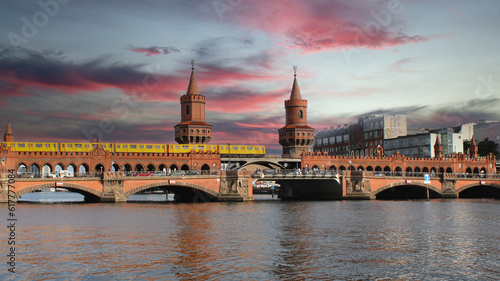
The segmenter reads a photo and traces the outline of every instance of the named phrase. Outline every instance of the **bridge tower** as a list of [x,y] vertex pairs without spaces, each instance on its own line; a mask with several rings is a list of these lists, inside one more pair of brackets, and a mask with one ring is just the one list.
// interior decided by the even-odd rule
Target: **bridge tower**
[[472,137],[471,140],[469,147],[469,151],[470,157],[471,158],[475,159],[478,158],[478,146],[474,137]]
[[9,121],[3,138],[4,142],[14,142],[14,135],[12,131],[10,121]]
[[439,138],[440,137],[436,137],[436,141],[434,147],[434,157],[437,158],[442,158],[443,156],[443,145],[440,143]]
[[285,101],[286,121],[285,126],[278,130],[279,136],[279,142],[283,148],[283,156],[289,156],[297,159],[303,152],[307,152],[311,150],[311,147],[314,141],[314,128],[307,126],[307,100],[302,99],[299,87],[297,81],[296,66],[294,66],[294,79],[290,97],[290,99]]
[[175,141],[181,144],[206,144],[210,142],[212,125],[205,122],[205,106],[206,100],[205,96],[199,94],[199,92],[194,73],[194,60],[192,60],[192,71],[187,91],[185,95],[181,96],[180,100],[181,106],[181,122],[174,127],[175,131]]

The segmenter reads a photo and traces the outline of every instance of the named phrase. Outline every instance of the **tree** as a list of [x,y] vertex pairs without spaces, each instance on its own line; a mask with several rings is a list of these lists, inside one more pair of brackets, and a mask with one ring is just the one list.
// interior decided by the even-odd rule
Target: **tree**
[[486,156],[492,153],[498,158],[499,158],[500,154],[497,150],[499,144],[495,143],[496,142],[489,140],[487,137],[486,139],[478,143],[478,152],[480,156]]

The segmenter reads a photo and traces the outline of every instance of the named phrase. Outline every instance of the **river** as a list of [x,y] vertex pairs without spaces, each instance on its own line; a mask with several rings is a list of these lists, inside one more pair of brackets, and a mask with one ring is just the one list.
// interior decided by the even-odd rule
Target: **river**
[[[0,280],[496,280],[500,279],[500,200],[478,199],[396,201],[328,201],[284,202],[265,195],[256,195],[256,201],[240,203],[203,203],[199,204],[163,202],[165,194],[133,195],[133,202],[119,204],[49,203],[62,198],[42,200],[44,194],[23,195],[24,200],[33,200],[46,203],[18,202],[16,206],[16,274],[8,272],[9,265],[4,262]],[[80,196],[70,193],[58,193],[65,201]],[[9,247],[4,239],[4,260]],[[5,204],[4,221],[7,226],[7,208]]]

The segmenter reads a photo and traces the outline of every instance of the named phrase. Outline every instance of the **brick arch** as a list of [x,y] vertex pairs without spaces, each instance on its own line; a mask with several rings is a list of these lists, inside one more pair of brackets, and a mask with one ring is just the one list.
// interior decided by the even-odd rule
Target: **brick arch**
[[165,187],[171,186],[184,187],[194,189],[208,194],[213,197],[217,198],[219,194],[215,191],[203,186],[191,183],[181,182],[176,182],[175,184],[171,184],[167,181],[163,181],[165,182],[159,182],[142,185],[133,189],[130,190],[124,193],[124,196],[127,198],[131,195],[147,189],[154,188],[154,187],[167,186]]
[[[75,190],[76,191],[81,191],[83,195],[87,194],[91,194],[100,198],[102,198],[103,194],[103,192],[98,191],[94,189],[81,185],[69,183],[66,183],[62,182],[62,186],[58,185],[57,187]],[[50,182],[48,183],[40,184],[25,188],[16,192],[16,197],[22,196],[24,194],[37,190],[45,188],[51,188],[55,187],[54,182]]]
[[467,189],[474,187],[481,186],[489,186],[494,187],[498,189],[500,189],[500,185],[496,184],[488,183],[480,184],[476,182],[477,183],[473,183],[463,186],[456,190],[457,195],[458,194],[466,190]]
[[373,191],[372,192],[372,193],[374,196],[384,191],[393,187],[406,186],[413,186],[428,187],[430,191],[431,190],[441,195],[442,194],[442,190],[441,189],[434,186],[416,182],[414,183],[407,184],[406,181],[401,181],[403,182],[398,182],[389,184],[381,187]]

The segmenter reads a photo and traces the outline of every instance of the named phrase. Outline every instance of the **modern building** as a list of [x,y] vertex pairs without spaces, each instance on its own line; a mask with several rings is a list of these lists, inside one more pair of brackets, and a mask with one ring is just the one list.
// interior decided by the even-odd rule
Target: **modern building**
[[372,115],[359,118],[357,123],[347,124],[341,127],[320,132],[315,138],[315,142],[314,151],[328,152],[329,155],[373,156],[378,154],[384,147],[384,140],[391,139],[407,135],[407,124],[405,115],[381,115]]
[[478,124],[474,126],[474,138],[476,139],[477,143],[479,143],[483,141],[487,138],[492,141],[498,144],[497,151],[500,151],[500,121],[481,120],[480,119]]
[[350,126],[346,123],[344,126],[340,126],[340,125],[333,129],[333,128],[319,132],[315,137],[314,151],[328,152],[329,155],[349,156],[351,146],[350,141],[350,134],[349,130]]
[[408,157],[412,157],[431,158],[435,157],[434,146],[439,135],[435,133],[423,133],[421,134],[409,135],[387,140],[384,141],[384,151],[387,156],[391,156],[395,154],[399,151],[401,155],[404,155]]
[[464,153],[464,148],[463,144],[464,140],[462,133],[456,133],[454,128],[446,128],[442,129],[430,130],[428,133],[424,133],[404,136],[392,139],[384,140],[384,151],[387,156],[390,156],[398,152],[402,155],[409,157],[416,157],[431,158],[436,157],[434,146],[437,140],[442,149],[441,153],[444,155]]

